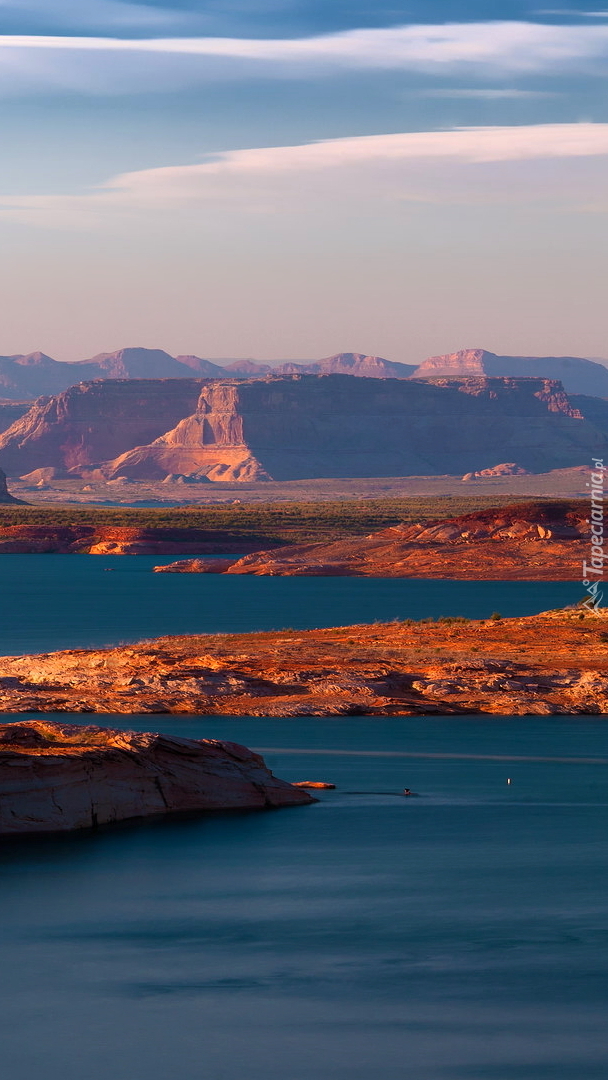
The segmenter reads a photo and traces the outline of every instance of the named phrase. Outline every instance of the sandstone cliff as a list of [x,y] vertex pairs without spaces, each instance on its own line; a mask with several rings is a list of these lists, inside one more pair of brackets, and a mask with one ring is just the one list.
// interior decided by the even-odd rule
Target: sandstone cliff
[[429,523],[396,525],[369,535],[326,543],[287,546],[253,553],[234,561],[194,559],[156,567],[156,572],[219,573],[267,576],[360,576],[487,580],[580,580],[582,563],[589,549],[588,503],[579,501],[533,502],[486,510]]
[[313,799],[304,791],[274,777],[257,754],[238,744],[213,740],[191,740],[148,733],[122,732],[100,727],[86,727],[36,720],[0,725],[0,834],[8,835],[83,829],[126,819],[173,812],[274,807],[311,803]]
[[608,397],[608,369],[602,364],[581,357],[547,357],[499,356],[482,349],[465,349],[457,352],[428,358],[414,372],[414,378],[435,378],[439,377],[464,378],[486,376],[528,377],[552,379],[561,381],[567,393]]
[[168,474],[201,475],[213,480],[310,479],[318,478],[463,474],[491,467],[508,455],[525,469],[536,472],[588,463],[591,457],[608,453],[608,437],[574,408],[558,382],[544,379],[483,378],[422,380],[353,378],[346,375],[286,375],[249,379],[106,380],[80,384],[51,399],[41,399],[0,436],[0,460],[9,475],[21,476],[39,468],[55,468],[81,475],[103,463],[107,478],[162,479]]
[[450,618],[303,631],[287,631],[239,635],[184,636],[144,642],[127,648],[76,650],[33,656],[0,659],[0,708],[7,712],[56,712],[209,714],[289,717],[354,715],[373,716],[471,714],[541,715],[608,714],[608,683],[607,608],[592,616],[583,607],[525,618],[472,620]]
[[203,379],[180,379],[170,380],[107,380],[79,384],[54,397],[40,400],[23,416],[12,424],[0,437],[0,459],[8,475],[19,476],[38,468],[53,467],[66,470],[88,466],[108,459],[141,442],[154,440],[170,426],[195,409]]
[[243,380],[212,380],[203,385],[196,412],[150,444],[126,452],[106,466],[107,475],[156,480],[169,473],[204,474],[211,479],[237,480],[317,478],[460,474],[492,466],[509,454],[529,471],[543,471],[585,463],[608,447],[608,438],[574,410],[559,383],[543,379],[486,379],[420,381],[385,379],[356,379],[342,375],[289,375]]

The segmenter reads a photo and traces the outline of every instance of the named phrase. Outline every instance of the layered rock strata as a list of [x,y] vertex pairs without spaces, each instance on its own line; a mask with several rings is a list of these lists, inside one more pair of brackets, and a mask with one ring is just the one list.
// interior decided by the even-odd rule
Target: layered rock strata
[[463,380],[438,379],[432,382],[379,378],[368,379],[337,375],[288,375],[249,379],[110,380],[84,383],[50,399],[41,399],[0,436],[0,461],[10,476],[21,476],[41,468],[55,468],[73,475],[152,480],[178,475],[230,481],[283,480],[315,478],[463,474],[489,468],[508,455],[524,469],[535,472],[588,463],[592,456],[608,455],[608,437],[574,408],[558,382],[542,379],[474,378]]
[[123,732],[99,727],[87,727],[37,720],[0,725],[0,834],[6,835],[86,829],[126,819],[179,812],[227,809],[247,809],[300,805],[314,801],[306,792],[273,776],[260,756],[238,744],[214,740],[191,740],[150,733]]
[[[208,530],[192,528],[142,528],[134,527],[78,525],[67,526],[37,525],[0,526],[0,554],[43,553],[111,555],[168,555],[250,551],[258,549],[260,541],[248,536],[237,536],[217,530]],[[7,501],[18,502],[10,497]]]
[[492,466],[508,453],[526,470],[541,471],[584,463],[608,449],[608,439],[572,406],[559,383],[544,379],[473,378],[462,381],[445,379],[432,382],[384,379],[356,379],[343,375],[284,375],[261,379],[209,381],[203,386],[195,412],[147,446],[136,446],[103,467],[107,477],[125,476],[134,479],[157,480],[171,473],[203,474],[212,480],[288,480],[314,478],[461,474]]
[[36,469],[54,467],[63,472],[85,469],[115,456],[139,443],[152,441],[195,409],[204,380],[193,378],[167,380],[153,379],[95,381],[74,386],[55,397],[39,399],[26,414],[12,424],[0,437],[0,461],[8,476],[21,476]]

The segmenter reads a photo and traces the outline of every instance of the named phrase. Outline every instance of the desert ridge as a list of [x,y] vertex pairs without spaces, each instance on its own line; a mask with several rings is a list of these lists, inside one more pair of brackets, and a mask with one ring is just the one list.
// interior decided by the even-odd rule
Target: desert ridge
[[166,637],[129,646],[0,658],[0,708],[7,713],[149,713],[283,717],[312,716],[384,716],[492,714],[515,715],[602,715],[608,713],[608,642],[606,609],[591,615],[586,607],[576,605],[571,608],[521,618],[472,620],[451,618],[297,631]]
[[543,501],[539,500],[481,510],[451,518],[390,526],[363,537],[339,539],[328,543],[297,544],[251,553],[235,560],[192,559],[155,567],[155,572],[204,573],[267,576],[347,576],[481,580],[580,580],[583,561],[589,550],[588,504],[583,500]]

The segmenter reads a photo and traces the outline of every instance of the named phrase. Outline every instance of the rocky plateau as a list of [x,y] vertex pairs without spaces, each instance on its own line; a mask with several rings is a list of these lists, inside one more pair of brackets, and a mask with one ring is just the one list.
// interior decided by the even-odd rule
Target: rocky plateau
[[508,457],[529,473],[586,465],[593,456],[608,455],[608,404],[593,398],[593,423],[570,401],[559,382],[538,378],[480,377],[426,380],[358,378],[343,374],[288,374],[245,379],[200,378],[107,380],[80,384],[52,398],[41,398],[0,436],[0,463],[10,477],[28,477],[53,468],[58,476],[78,476],[86,482],[162,481],[166,478],[229,482],[287,481],[328,478],[431,476],[480,472]]

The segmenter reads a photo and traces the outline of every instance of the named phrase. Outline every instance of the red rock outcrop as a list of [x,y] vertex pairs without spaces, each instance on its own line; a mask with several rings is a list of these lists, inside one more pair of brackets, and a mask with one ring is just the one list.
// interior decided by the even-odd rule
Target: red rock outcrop
[[476,480],[474,479],[521,475],[529,475],[528,471],[520,466],[516,463],[502,463],[493,467],[474,472],[467,473],[462,477],[463,481]]
[[123,475],[136,479],[162,479],[167,473],[204,474],[211,479],[240,480],[426,475],[465,473],[493,463],[512,448],[522,466],[535,472],[585,463],[608,448],[608,439],[573,408],[559,383],[541,379],[484,379],[421,381],[381,379],[356,379],[343,375],[283,375],[260,379],[207,381],[203,386],[196,411],[150,445],[129,450],[104,467],[109,477]]
[[433,522],[392,526],[367,536],[316,544],[293,545],[252,553],[234,561],[198,559],[182,561],[154,568],[156,572],[219,573],[265,576],[356,576],[506,580],[580,580],[582,563],[589,550],[588,503],[580,501],[534,502],[487,510]]
[[76,726],[39,720],[0,725],[0,834],[9,835],[93,828],[126,819],[188,811],[261,808],[299,805],[313,802],[312,796],[274,777],[260,756],[238,744],[213,740],[191,740],[150,733],[123,732],[105,728]]
[[152,441],[183,417],[194,411],[204,380],[179,378],[168,380],[113,380],[95,381],[74,386],[55,397],[40,400],[0,436],[0,459],[8,476],[20,476],[38,468],[79,469],[112,458],[138,443]]
[[414,378],[452,378],[489,377],[528,377],[560,380],[567,393],[603,397],[608,397],[608,371],[604,365],[584,358],[563,356],[557,357],[500,356],[482,349],[464,349],[454,353],[430,357],[417,367],[414,373]]
[[293,716],[498,714],[529,715],[608,714],[608,608],[591,615],[583,606],[517,619],[466,620],[452,618],[301,631],[170,637],[122,648],[75,650],[32,656],[0,657],[0,708],[6,712],[160,713],[289,717]]

